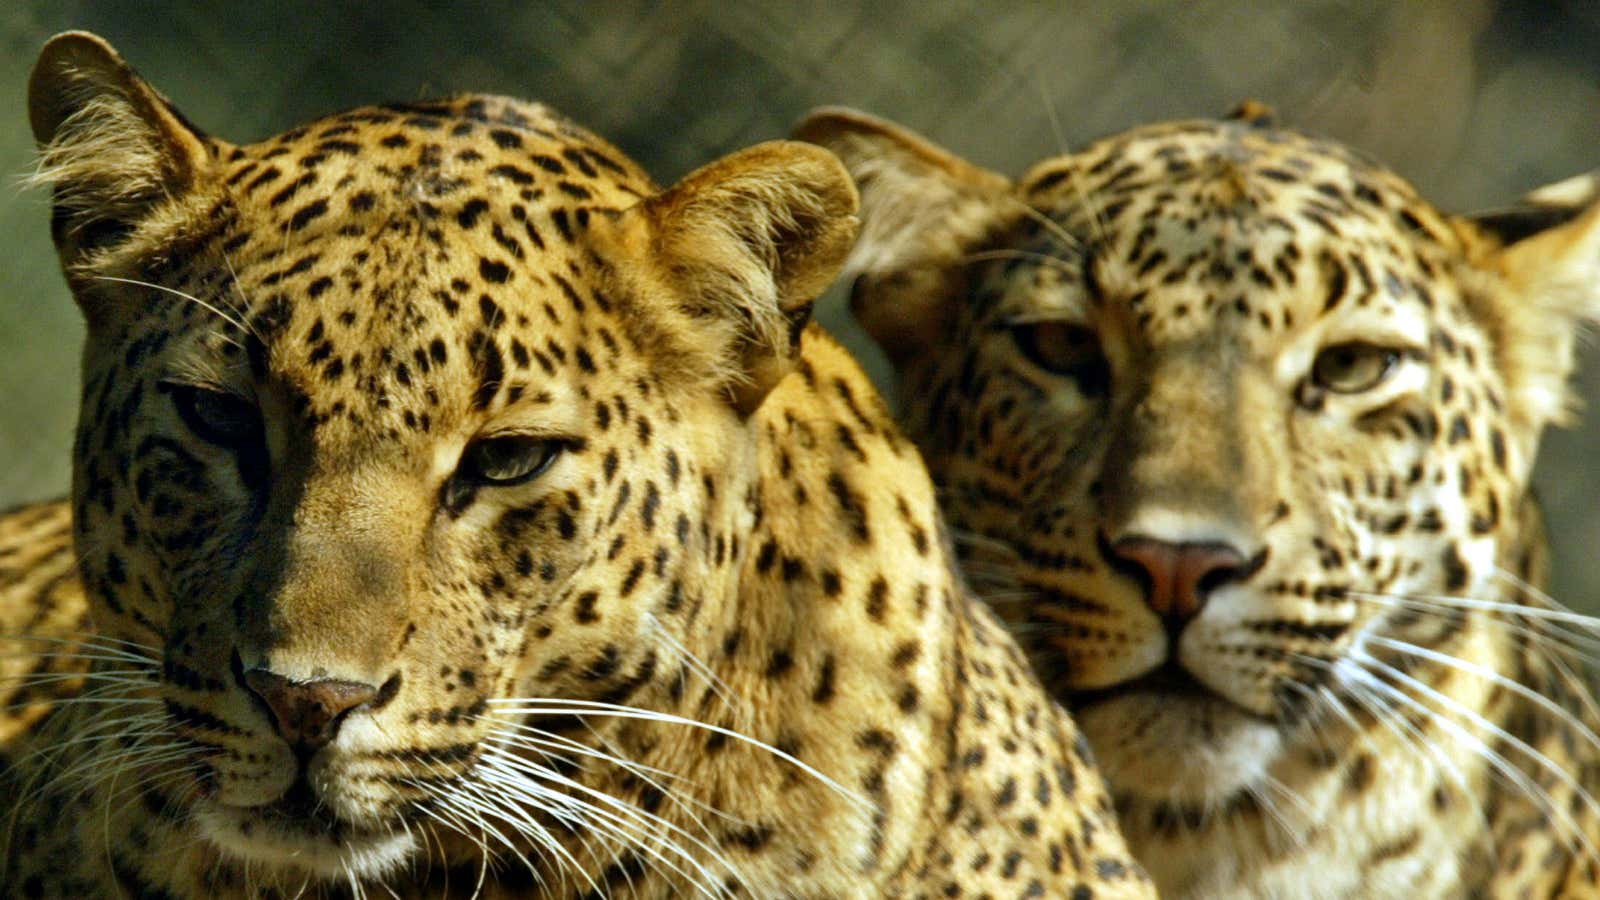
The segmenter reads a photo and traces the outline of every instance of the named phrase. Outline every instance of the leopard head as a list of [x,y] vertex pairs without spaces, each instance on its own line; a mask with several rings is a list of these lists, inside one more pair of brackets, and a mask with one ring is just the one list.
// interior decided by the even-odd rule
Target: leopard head
[[[66,276],[88,324],[73,483],[76,540],[97,633],[137,666],[117,689],[140,703],[135,740],[105,749],[107,767],[151,787],[174,846],[207,846],[223,872],[358,880],[378,876],[425,852],[420,822],[472,816],[440,806],[452,784],[469,794],[487,755],[510,752],[502,703],[535,696],[555,704],[656,702],[695,610],[723,593],[731,562],[706,536],[738,527],[753,445],[746,417],[790,366],[811,298],[830,280],[854,236],[855,191],[836,159],[811,145],[775,142],[723,159],[662,192],[622,153],[542,106],[489,96],[354,109],[252,144],[235,145],[199,132],[98,38],[74,32],[46,46],[30,82],[30,114],[55,202],[53,230]],[[434,850],[470,852],[479,839],[445,828]]]
[[863,195],[864,234],[852,259],[854,312],[896,365],[902,419],[925,453],[959,538],[967,572],[1014,627],[1046,681],[1075,707],[1118,796],[1213,812],[1269,787],[1295,766],[1328,766],[1340,759],[1339,720],[1376,707],[1414,716],[1421,683],[1468,710],[1483,708],[1495,685],[1438,659],[1506,671],[1514,626],[1485,624],[1482,613],[1536,580],[1541,537],[1527,482],[1542,429],[1566,417],[1575,332],[1600,309],[1600,207],[1576,184],[1534,198],[1537,214],[1470,219],[1443,215],[1396,175],[1344,148],[1253,120],[1175,122],[1135,129],[1040,163],[1016,182],[968,163],[899,127],[848,110],[820,110],[798,130],[844,158]]

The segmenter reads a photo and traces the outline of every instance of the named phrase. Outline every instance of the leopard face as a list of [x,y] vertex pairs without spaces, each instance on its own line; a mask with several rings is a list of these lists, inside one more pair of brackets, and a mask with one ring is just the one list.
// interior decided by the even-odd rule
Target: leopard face
[[[1015,184],[953,157],[903,129],[843,110],[814,115],[798,132],[846,158],[863,193],[865,233],[855,258],[854,310],[895,362],[904,423],[925,453],[970,574],[1028,649],[1042,678],[1073,706],[1110,780],[1136,851],[1173,895],[1265,896],[1304,888],[1282,878],[1283,857],[1316,845],[1334,807],[1393,789],[1399,831],[1448,809],[1459,791],[1488,797],[1482,737],[1505,713],[1495,673],[1524,678],[1516,629],[1488,612],[1539,580],[1540,532],[1526,483],[1541,429],[1563,417],[1577,321],[1600,308],[1592,279],[1600,259],[1600,213],[1581,203],[1547,207],[1540,232],[1510,244],[1486,224],[1442,215],[1395,175],[1341,147],[1255,121],[1189,122],[1142,127],[1038,164]],[[1504,754],[1564,785],[1578,785],[1579,765],[1558,755],[1548,766],[1508,749]],[[1455,847],[1444,848],[1431,874],[1412,882],[1456,891]],[[1352,818],[1354,853],[1357,860],[1395,835]],[[1371,851],[1371,868],[1433,851],[1423,839],[1387,856]],[[1413,786],[1361,776],[1384,756]],[[1373,880],[1347,889],[1360,896],[1387,895]],[[1583,790],[1574,807],[1593,815]]]
[[[736,557],[724,545],[742,527],[748,405],[780,375],[810,298],[849,243],[854,194],[839,164],[815,147],[770,144],[696,173],[680,191],[662,192],[620,152],[543,107],[491,96],[359,109],[241,147],[196,132],[96,38],[70,34],[47,47],[33,82],[33,116],[58,204],[54,228],[65,271],[89,323],[74,474],[73,524],[99,642],[130,649],[144,667],[145,739],[122,758],[162,764],[141,772],[168,826],[212,852],[219,870],[355,881],[387,874],[425,852],[420,809],[442,818],[440,787],[461,783],[521,741],[501,703],[510,698],[551,698],[550,719],[579,704],[619,704],[666,697],[702,601],[730,585]],[[440,855],[473,838],[465,826],[436,838]]]

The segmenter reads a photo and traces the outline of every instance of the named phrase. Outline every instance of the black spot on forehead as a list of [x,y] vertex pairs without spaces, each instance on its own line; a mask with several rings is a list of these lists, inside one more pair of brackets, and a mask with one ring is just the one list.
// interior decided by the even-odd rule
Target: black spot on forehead
[[[395,188],[418,184],[437,197],[472,183],[504,179],[519,187],[532,187],[535,202],[544,189],[576,199],[594,199],[597,188],[635,198],[654,191],[649,179],[639,170],[626,166],[600,140],[541,107],[499,98],[469,97],[427,105],[429,114],[398,115],[396,106],[371,107],[340,114],[261,144],[239,148],[231,157],[225,183],[247,197],[270,187],[267,203],[281,207],[311,189],[324,196],[350,184],[352,173],[359,183],[346,192],[349,207],[356,212],[368,210],[385,196],[374,187],[386,180]],[[502,126],[481,132],[469,126],[476,111]],[[482,197],[464,207],[465,225],[484,210]],[[443,124],[467,119],[469,127],[452,129],[446,137],[435,133]],[[313,169],[284,182],[284,168],[291,166]],[[578,164],[575,172],[562,159]]]
[[[327,179],[354,172],[365,184],[350,192],[349,208],[359,212],[378,204],[386,194],[373,186],[387,179],[396,193],[408,185],[425,185],[428,193],[439,197],[472,182],[508,181],[513,186],[590,201],[601,188],[607,196],[641,197],[654,191],[650,179],[597,138],[541,106],[498,97],[469,96],[423,104],[389,104],[348,111],[292,131],[261,144],[244,147],[231,156],[225,182],[247,195],[272,187],[268,202],[279,207],[314,189],[327,193]],[[469,221],[482,210],[475,203],[465,210]],[[284,182],[287,166],[305,170]],[[487,129],[473,127],[485,123],[495,126]]]
[[1399,207],[1401,222],[1423,228],[1403,210],[1419,200],[1409,186],[1379,165],[1342,146],[1280,129],[1265,129],[1232,122],[1193,121],[1146,126],[1104,139],[1075,154],[1039,165],[1023,184],[1021,189],[1038,203],[1095,206],[1099,215],[1110,219],[1121,197],[1135,198],[1152,194],[1158,186],[1193,185],[1239,178],[1246,194],[1251,181],[1275,197],[1285,191],[1319,201],[1311,210],[1321,216],[1349,211],[1359,206],[1382,207],[1387,197]]

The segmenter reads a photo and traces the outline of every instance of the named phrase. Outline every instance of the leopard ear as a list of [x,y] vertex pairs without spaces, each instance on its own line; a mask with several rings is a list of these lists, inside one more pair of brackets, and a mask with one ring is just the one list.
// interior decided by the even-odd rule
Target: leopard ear
[[846,266],[846,275],[856,278],[851,307],[865,328],[897,364],[918,354],[935,340],[943,327],[961,258],[998,225],[1012,189],[1009,179],[966,162],[906,128],[844,107],[814,109],[794,130],[793,136],[828,148],[842,159],[861,192],[863,232]]
[[53,187],[53,233],[64,265],[70,270],[88,254],[119,242],[160,204],[188,192],[208,160],[207,142],[100,37],[86,32],[68,32],[53,37],[43,48],[28,82],[29,119],[40,151],[38,171],[31,181]]
[[1550,185],[1528,195],[1514,207],[1468,217],[1469,221],[1488,237],[1486,250],[1480,252],[1480,265],[1499,275],[1495,315],[1499,329],[1501,359],[1507,373],[1511,412],[1535,434],[1546,425],[1568,423],[1574,404],[1568,382],[1574,367],[1577,334],[1583,325],[1600,322],[1600,174],[1593,173]]
[[800,334],[809,319],[813,301],[835,278],[858,231],[856,191],[839,160],[819,147],[776,140],[738,152],[692,172],[673,187],[624,213],[624,225],[645,242],[642,252],[704,343],[717,347],[713,368],[730,390],[741,414],[753,412],[769,391],[794,365]]
[[1225,119],[1258,128],[1273,128],[1277,123],[1277,115],[1275,109],[1263,102],[1250,97],[1239,103],[1226,115]]

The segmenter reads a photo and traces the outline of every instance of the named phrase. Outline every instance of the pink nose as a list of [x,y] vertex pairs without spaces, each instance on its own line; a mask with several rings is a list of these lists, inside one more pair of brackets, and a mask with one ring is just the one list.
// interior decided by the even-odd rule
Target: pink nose
[[1225,584],[1247,578],[1260,564],[1260,559],[1253,562],[1231,545],[1219,542],[1190,542],[1174,543],[1136,535],[1119,539],[1108,548],[1113,561],[1141,573],[1146,585],[1145,599],[1148,606],[1171,625],[1182,625],[1198,615],[1211,591]]
[[299,753],[312,753],[334,739],[346,714],[356,707],[374,700],[379,690],[367,684],[333,679],[296,682],[263,668],[256,668],[244,673],[244,681],[251,691],[264,702],[271,712],[278,732]]

